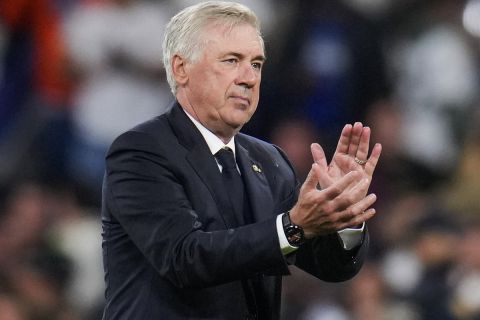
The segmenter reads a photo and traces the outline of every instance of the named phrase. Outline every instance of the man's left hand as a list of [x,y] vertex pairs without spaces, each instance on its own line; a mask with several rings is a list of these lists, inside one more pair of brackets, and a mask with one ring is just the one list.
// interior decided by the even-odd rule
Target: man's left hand
[[364,127],[362,123],[357,122],[353,125],[347,124],[343,129],[331,162],[327,165],[327,160],[324,152],[321,146],[316,143],[312,144],[311,151],[315,162],[319,165],[321,170],[327,173],[320,176],[319,179],[320,188],[326,188],[334,183],[351,171],[357,171],[361,173],[363,177],[371,181],[374,171],[379,159],[382,149],[382,145],[376,142],[368,158],[371,131],[369,127]]

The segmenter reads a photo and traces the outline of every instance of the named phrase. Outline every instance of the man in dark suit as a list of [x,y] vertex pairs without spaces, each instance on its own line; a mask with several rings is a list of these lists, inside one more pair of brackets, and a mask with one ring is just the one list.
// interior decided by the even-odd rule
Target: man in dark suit
[[176,99],[171,111],[136,127],[117,138],[108,152],[103,194],[102,216],[104,264],[106,275],[106,303],[104,319],[278,319],[280,311],[281,276],[289,274],[288,265],[292,264],[321,279],[328,281],[342,281],[353,277],[361,268],[369,238],[364,223],[374,215],[375,195],[367,194],[372,175],[381,151],[380,145],[376,145],[368,158],[370,129],[359,123],[344,126],[334,158],[328,166],[323,150],[318,144],[312,144],[313,166],[303,186],[298,184],[292,167],[285,154],[277,147],[238,132],[255,112],[258,102],[262,66],[265,60],[263,43],[255,15],[247,8],[236,3],[220,2],[207,2],[182,10],[168,23],[164,44],[164,61],[168,80]]

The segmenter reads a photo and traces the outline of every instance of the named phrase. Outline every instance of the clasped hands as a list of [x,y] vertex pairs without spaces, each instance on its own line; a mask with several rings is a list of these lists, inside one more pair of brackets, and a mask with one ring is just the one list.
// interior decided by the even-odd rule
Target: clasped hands
[[353,228],[361,225],[375,215],[375,209],[371,207],[375,202],[377,198],[375,194],[367,194],[374,171],[381,153],[382,148],[380,144],[375,144],[369,157],[369,150],[371,130],[357,121],[353,126],[348,123],[343,129],[336,150],[329,165],[322,147],[318,143],[311,144],[311,150],[314,162],[310,171],[300,190],[298,201],[290,212],[292,222],[302,227],[307,238],[311,238],[335,232],[347,228]]

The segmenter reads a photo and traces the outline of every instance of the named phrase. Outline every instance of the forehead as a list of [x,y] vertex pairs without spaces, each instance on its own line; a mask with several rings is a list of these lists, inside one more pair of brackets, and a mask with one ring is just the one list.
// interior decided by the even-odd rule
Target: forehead
[[256,28],[246,23],[231,26],[220,23],[211,23],[205,27],[203,34],[203,39],[205,42],[207,48],[206,53],[211,52],[213,48],[219,51],[229,51],[254,55],[264,57],[264,51],[263,42]]

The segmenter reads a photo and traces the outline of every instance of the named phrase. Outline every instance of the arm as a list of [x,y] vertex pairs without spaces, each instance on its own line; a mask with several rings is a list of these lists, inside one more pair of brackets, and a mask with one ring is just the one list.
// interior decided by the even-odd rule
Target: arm
[[[130,132],[117,140],[112,147],[107,158],[106,193],[107,205],[114,218],[120,223],[126,235],[161,276],[170,280],[177,287],[203,287],[236,280],[273,269],[280,273],[287,273],[286,264],[280,250],[274,222],[275,218],[239,228],[226,230],[206,231],[203,225],[206,213],[197,211],[193,208],[191,199],[193,191],[198,194],[201,190],[187,191],[185,179],[195,179],[179,171],[179,164],[172,164],[155,140],[149,136],[138,132]],[[205,207],[216,211],[214,202],[204,198],[208,202]]]
[[369,245],[369,238],[368,231],[365,231],[363,239],[360,245],[351,250],[344,250],[338,236],[334,233],[322,237],[318,237],[308,242],[300,247],[296,254],[295,261],[295,265],[316,277],[325,281],[335,282],[348,280],[357,274],[363,265]]

